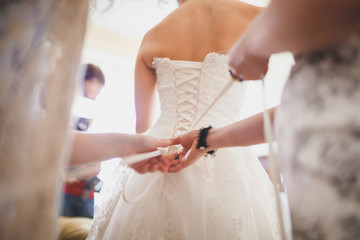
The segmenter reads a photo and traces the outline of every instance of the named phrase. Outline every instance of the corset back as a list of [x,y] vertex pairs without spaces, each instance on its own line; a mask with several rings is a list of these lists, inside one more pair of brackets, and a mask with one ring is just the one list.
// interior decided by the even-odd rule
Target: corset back
[[[161,114],[150,134],[160,137],[172,137],[190,129],[195,122],[227,83],[230,79],[230,75],[228,71],[228,56],[223,54],[209,53],[202,62],[173,60],[166,58],[155,58],[153,62],[153,66],[156,71],[158,92],[160,100]],[[235,83],[218,101],[194,128],[195,129],[209,125],[216,127],[224,126],[233,122],[239,120],[241,108],[245,93],[247,83]]]

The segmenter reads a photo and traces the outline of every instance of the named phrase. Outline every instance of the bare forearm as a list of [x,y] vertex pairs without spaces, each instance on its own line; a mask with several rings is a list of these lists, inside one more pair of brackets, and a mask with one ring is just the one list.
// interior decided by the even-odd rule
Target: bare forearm
[[119,157],[129,154],[128,151],[129,151],[128,146],[130,138],[128,134],[112,133],[104,133],[98,134],[84,133],[80,133],[80,132],[75,134],[73,149],[69,165],[71,166],[78,165],[87,164],[107,160],[112,158]]
[[[240,121],[230,125],[224,127],[211,130],[207,139],[207,143],[210,147],[209,150],[228,147],[242,146],[246,146],[263,143],[265,142],[264,130],[263,113],[260,113],[253,116]],[[269,110],[271,120],[273,120],[274,112],[275,112],[275,107]]]
[[244,35],[243,39],[250,52],[262,57],[267,57],[274,53],[289,51],[295,54],[312,50],[344,40],[350,35],[359,30],[360,22],[360,1],[356,0],[345,0],[341,1],[335,0],[304,0],[300,1],[278,0],[273,0],[269,7],[260,14],[252,24]]
[[154,150],[159,147],[166,147],[170,145],[170,140],[156,138],[146,135],[114,133],[100,133],[98,134],[84,133],[76,132],[72,154],[69,165],[73,166],[98,162],[118,157],[123,157],[138,153],[140,153]]

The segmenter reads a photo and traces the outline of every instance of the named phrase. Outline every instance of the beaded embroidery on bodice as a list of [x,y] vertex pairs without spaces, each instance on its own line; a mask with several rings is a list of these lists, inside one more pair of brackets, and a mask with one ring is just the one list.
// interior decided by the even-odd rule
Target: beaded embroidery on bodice
[[[211,102],[230,79],[227,63],[228,59],[228,55],[213,53],[209,53],[205,58],[203,62],[187,61],[171,60],[168,58],[155,58],[153,62],[153,66],[156,70],[158,85],[158,90],[160,99],[161,113],[160,119],[157,123],[169,129],[173,129],[173,132],[168,132],[168,135],[163,137],[175,136],[190,129],[193,124]],[[216,126],[221,126],[239,120],[242,103],[246,88],[246,83],[235,83],[232,87],[204,117],[195,128],[199,128],[205,124],[210,124]]]

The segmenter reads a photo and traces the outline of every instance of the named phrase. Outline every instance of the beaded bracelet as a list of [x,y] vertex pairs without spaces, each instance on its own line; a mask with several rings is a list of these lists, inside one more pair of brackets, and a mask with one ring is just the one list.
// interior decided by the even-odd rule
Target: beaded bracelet
[[229,70],[229,72],[233,80],[241,82],[245,81],[244,80],[244,79],[235,74],[236,73],[231,70]]
[[[199,149],[204,150],[209,147],[206,142],[206,139],[208,135],[209,131],[212,127],[213,126],[211,126],[204,128],[200,128],[197,140],[197,144],[196,148]],[[216,152],[216,150],[212,150],[204,153],[205,156],[212,155]]]

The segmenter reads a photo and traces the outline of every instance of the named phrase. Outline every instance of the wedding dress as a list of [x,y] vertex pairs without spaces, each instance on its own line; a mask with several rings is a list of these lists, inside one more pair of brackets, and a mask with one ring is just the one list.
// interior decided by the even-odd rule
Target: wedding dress
[[[266,173],[255,154],[248,147],[239,147],[218,150],[215,157],[204,157],[191,166],[178,173],[150,173],[142,175],[132,170],[128,177],[123,171],[116,171],[113,186],[110,191],[104,192],[102,206],[96,209],[94,223],[90,232],[88,239],[152,239],[161,240],[192,239],[196,240],[209,239],[244,239],[253,240],[262,239],[266,240],[279,239],[278,223],[272,185]],[[161,114],[153,128],[149,131],[150,135],[161,138],[170,138],[188,130],[218,93],[229,80],[229,75],[227,63],[229,56],[215,53],[209,53],[202,62],[171,60],[167,58],[155,58],[152,65],[156,70],[158,89],[161,106]],[[202,119],[194,129],[210,125],[217,127],[227,125],[239,120],[242,103],[246,89],[246,83],[236,83],[214,106]]]

